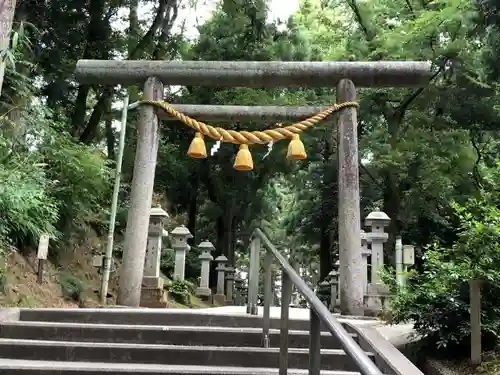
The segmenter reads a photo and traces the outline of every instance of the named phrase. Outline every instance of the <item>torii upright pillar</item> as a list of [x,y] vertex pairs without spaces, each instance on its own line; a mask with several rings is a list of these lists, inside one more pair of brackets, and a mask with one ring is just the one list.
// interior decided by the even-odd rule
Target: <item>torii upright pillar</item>
[[[153,61],[131,60],[119,61],[81,60],[77,63],[76,74],[78,81],[87,84],[142,84],[147,80],[144,99],[161,99],[153,94],[150,77],[157,77],[163,84],[191,86],[271,88],[282,87],[337,87],[338,102],[355,100],[355,87],[400,87],[423,86],[427,84],[432,73],[430,63],[410,61],[342,62],[273,62],[181,61]],[[351,107],[339,111],[339,243],[341,267],[340,271],[342,314],[363,315],[363,274],[361,252],[357,122],[357,111]],[[120,281],[119,304],[138,307],[146,246],[148,219],[152,193],[158,143],[158,126],[155,109],[145,106],[141,111],[141,117],[125,243],[125,249]],[[319,112],[315,107],[296,107],[194,106],[173,106],[185,114],[206,121],[222,118],[232,122],[240,120],[283,121],[302,119]]]
[[[154,108],[150,106],[141,106],[137,132],[137,144],[131,188],[130,205],[128,213],[125,241],[123,250],[122,265],[120,271],[119,288],[117,300],[117,304],[132,307],[139,307],[140,302],[148,235],[149,218],[151,207],[158,148],[159,144],[159,121]],[[163,100],[163,84],[155,78],[148,78],[144,85],[143,100]]]

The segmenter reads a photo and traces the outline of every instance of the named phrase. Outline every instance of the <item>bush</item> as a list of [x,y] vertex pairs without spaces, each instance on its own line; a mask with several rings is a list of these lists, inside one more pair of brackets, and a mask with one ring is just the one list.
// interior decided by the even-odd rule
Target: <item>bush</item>
[[83,282],[72,274],[66,272],[62,272],[64,273],[59,274],[58,281],[61,287],[63,296],[67,299],[76,302],[80,302],[82,298],[83,293],[85,289]]
[[187,281],[173,280],[167,286],[168,292],[176,302],[186,305],[190,304],[190,285]]
[[461,223],[457,240],[451,248],[442,248],[437,244],[428,247],[425,258],[424,271],[420,273],[410,273],[406,288],[398,290],[393,282],[389,284],[395,296],[390,299],[391,319],[394,323],[413,321],[416,332],[423,337],[425,346],[441,349],[445,353],[457,354],[456,349],[469,349],[470,331],[470,320],[469,281],[473,279],[483,280],[482,295],[482,322],[483,342],[485,349],[492,348],[498,341],[500,333],[500,290],[498,286],[500,281],[500,210],[484,195],[481,199],[471,199],[464,207],[457,204],[452,205]]
[[21,247],[25,245],[33,245],[37,243],[40,236],[45,233],[53,237],[57,235],[55,227],[58,217],[58,204],[49,194],[51,183],[47,178],[44,171],[33,160],[27,159],[11,158],[8,163],[0,165],[0,249],[5,253],[9,243]]

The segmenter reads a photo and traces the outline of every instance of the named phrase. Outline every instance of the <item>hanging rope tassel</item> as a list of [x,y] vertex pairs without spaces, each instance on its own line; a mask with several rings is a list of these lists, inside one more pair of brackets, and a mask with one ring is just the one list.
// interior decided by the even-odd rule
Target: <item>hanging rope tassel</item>
[[206,147],[202,133],[198,132],[197,132],[190,145],[187,154],[190,157],[194,159],[202,159],[207,158],[207,152]]
[[254,165],[253,163],[252,156],[249,150],[249,148],[247,144],[241,144],[237,153],[233,167],[237,170],[240,171],[248,171],[253,170]]
[[293,160],[303,160],[307,158],[307,156],[303,142],[300,140],[300,136],[298,134],[294,134],[291,141],[290,142],[288,147],[287,158]]

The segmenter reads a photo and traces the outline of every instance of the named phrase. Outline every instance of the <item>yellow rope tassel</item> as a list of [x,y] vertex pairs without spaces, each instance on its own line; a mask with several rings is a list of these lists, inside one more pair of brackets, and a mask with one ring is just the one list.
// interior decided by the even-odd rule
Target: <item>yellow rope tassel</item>
[[187,154],[190,157],[194,159],[202,159],[207,158],[207,152],[205,144],[202,133],[198,132],[197,132],[190,145]]
[[299,135],[298,134],[294,134],[291,141],[290,142],[288,147],[287,158],[293,160],[303,160],[307,158],[307,154],[303,143],[300,139]]
[[313,126],[324,120],[336,112],[346,108],[360,106],[355,102],[347,102],[335,104],[313,116],[301,121],[288,126],[260,131],[239,131],[212,126],[199,121],[179,112],[168,103],[159,101],[153,101],[145,100],[138,103],[145,105],[151,105],[161,109],[187,126],[216,141],[220,140],[223,142],[237,144],[266,144],[277,141],[292,138],[293,134],[301,133]]
[[237,170],[240,171],[249,171],[253,170],[254,165],[253,162],[251,152],[250,154],[249,148],[247,144],[241,144],[237,153],[233,167]]
[[346,108],[353,107],[359,107],[358,103],[354,102],[346,102],[335,104],[311,117],[287,126],[274,128],[261,131],[238,131],[210,125],[204,123],[179,112],[167,102],[146,100],[142,100],[138,104],[147,105],[151,105],[164,111],[172,117],[178,120],[196,131],[196,135],[191,144],[188,151],[189,156],[196,159],[206,158],[207,154],[203,136],[205,136],[219,142],[226,142],[240,145],[234,164],[234,169],[242,171],[249,171],[253,169],[253,162],[251,154],[248,148],[249,144],[267,144],[281,140],[287,139],[291,139],[288,149],[287,157],[293,160],[305,160],[307,156],[303,143],[300,139],[299,134],[329,117],[334,113]]

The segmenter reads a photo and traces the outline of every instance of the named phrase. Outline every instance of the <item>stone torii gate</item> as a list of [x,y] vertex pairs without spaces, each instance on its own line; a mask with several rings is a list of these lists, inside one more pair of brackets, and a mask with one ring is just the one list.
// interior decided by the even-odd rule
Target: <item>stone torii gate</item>
[[[127,85],[144,84],[143,100],[163,100],[163,85],[270,88],[281,87],[337,87],[337,103],[356,101],[356,87],[406,87],[427,85],[432,72],[430,63],[409,61],[375,62],[238,62],[202,61],[123,61],[79,60],[76,69],[76,77],[83,84]],[[343,108],[336,116],[338,128],[338,171],[340,287],[341,309],[344,314],[363,315],[363,274],[360,238],[361,227],[358,162],[357,117],[356,108]],[[147,240],[149,215],[151,206],[159,137],[159,119],[168,120],[169,116],[149,105],[141,105],[134,169],[125,239],[122,268],[120,274],[118,304],[134,307],[139,306]],[[214,106],[174,105],[173,107],[186,115],[207,121],[288,121],[310,117],[325,109],[320,107],[236,106]]]

